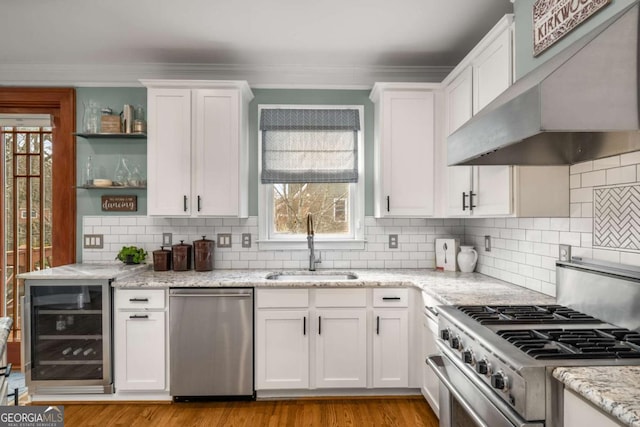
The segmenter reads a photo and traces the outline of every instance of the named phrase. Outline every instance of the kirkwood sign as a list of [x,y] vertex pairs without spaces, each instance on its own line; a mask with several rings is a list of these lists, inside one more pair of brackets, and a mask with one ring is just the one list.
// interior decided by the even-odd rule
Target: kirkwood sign
[[587,19],[605,6],[609,4],[612,0],[537,0],[533,6],[533,35],[534,45],[533,54],[537,56]]

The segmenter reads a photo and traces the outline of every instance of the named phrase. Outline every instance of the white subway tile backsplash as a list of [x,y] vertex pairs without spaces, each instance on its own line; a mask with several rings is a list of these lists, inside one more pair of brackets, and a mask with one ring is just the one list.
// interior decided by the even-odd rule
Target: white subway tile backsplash
[[606,184],[606,174],[605,170],[600,170],[596,171],[588,172],[582,174],[581,179],[581,187],[591,187],[598,186]]
[[620,157],[620,163],[622,166],[634,164],[640,164],[640,151],[636,151],[638,152],[626,153],[628,154],[622,154]]
[[570,189],[579,188],[581,187],[581,174],[577,174],[573,175],[570,175]]
[[570,227],[571,232],[592,232],[592,225],[593,221],[592,218],[571,218]]
[[593,192],[591,188],[580,188],[578,189],[574,189],[570,190],[570,202],[574,203],[593,202]]
[[620,156],[606,157],[608,158],[598,159],[593,161],[593,168],[594,170],[614,168],[620,166]]
[[626,183],[632,183],[636,181],[636,171],[637,167],[634,165],[627,166],[613,169],[606,170],[606,184],[610,185]]
[[593,170],[593,161],[589,161],[585,162],[576,164],[570,166],[570,174],[578,174],[591,171]]

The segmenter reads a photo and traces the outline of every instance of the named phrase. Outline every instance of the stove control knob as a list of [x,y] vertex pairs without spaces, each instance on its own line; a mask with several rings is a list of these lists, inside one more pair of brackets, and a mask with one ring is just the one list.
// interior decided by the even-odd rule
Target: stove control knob
[[473,351],[471,349],[467,349],[462,352],[462,359],[465,364],[469,364],[472,365],[475,363],[475,359]]
[[450,330],[448,329],[444,329],[440,331],[440,336],[442,340],[449,341],[450,337]]
[[492,375],[491,378],[491,384],[493,388],[503,391],[507,391],[509,389],[508,378],[502,371],[498,371],[498,372]]
[[461,347],[460,340],[459,336],[451,336],[450,339],[449,344],[450,342],[450,347],[456,350],[459,350]]
[[476,370],[479,374],[488,376],[490,373],[490,365],[487,359],[483,357],[483,359],[477,362],[476,365]]

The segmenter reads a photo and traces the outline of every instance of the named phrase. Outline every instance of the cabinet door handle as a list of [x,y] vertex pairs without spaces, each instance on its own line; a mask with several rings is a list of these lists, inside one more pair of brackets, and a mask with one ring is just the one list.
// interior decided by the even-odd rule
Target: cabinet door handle
[[390,212],[390,196],[388,196],[386,197],[387,205],[387,212]]
[[306,316],[304,316],[303,319],[303,335],[306,335]]
[[378,315],[376,318],[376,334],[379,335],[380,327],[380,318]]
[[187,212],[187,197],[185,194],[183,197],[183,206],[184,212]]
[[201,197],[199,194],[197,197],[197,211],[200,212],[201,210]]
[[470,191],[469,196],[469,207],[470,211],[473,211],[473,208],[477,206],[473,204],[473,197],[478,195],[476,194],[474,194],[473,191]]
[[466,204],[466,199],[467,195],[466,192],[463,192],[462,195],[462,210],[465,211],[467,207]]
[[129,301],[132,302],[147,302],[150,300],[147,298],[130,298]]
[[320,336],[321,334],[321,316],[318,316],[318,332]]
[[150,317],[147,315],[138,315],[137,314],[129,316],[130,319],[147,319]]
[[383,297],[382,300],[385,301],[397,301],[401,300],[401,297]]

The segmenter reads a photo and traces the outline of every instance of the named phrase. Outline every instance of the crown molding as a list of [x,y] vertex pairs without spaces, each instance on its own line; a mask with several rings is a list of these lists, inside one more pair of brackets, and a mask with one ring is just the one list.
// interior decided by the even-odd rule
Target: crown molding
[[252,88],[343,89],[369,89],[377,82],[441,82],[453,68],[448,66],[353,66],[268,65],[213,64],[186,64],[149,63],[139,64],[0,64],[0,86],[48,86],[95,87],[141,87],[140,79],[160,79],[247,80]]

